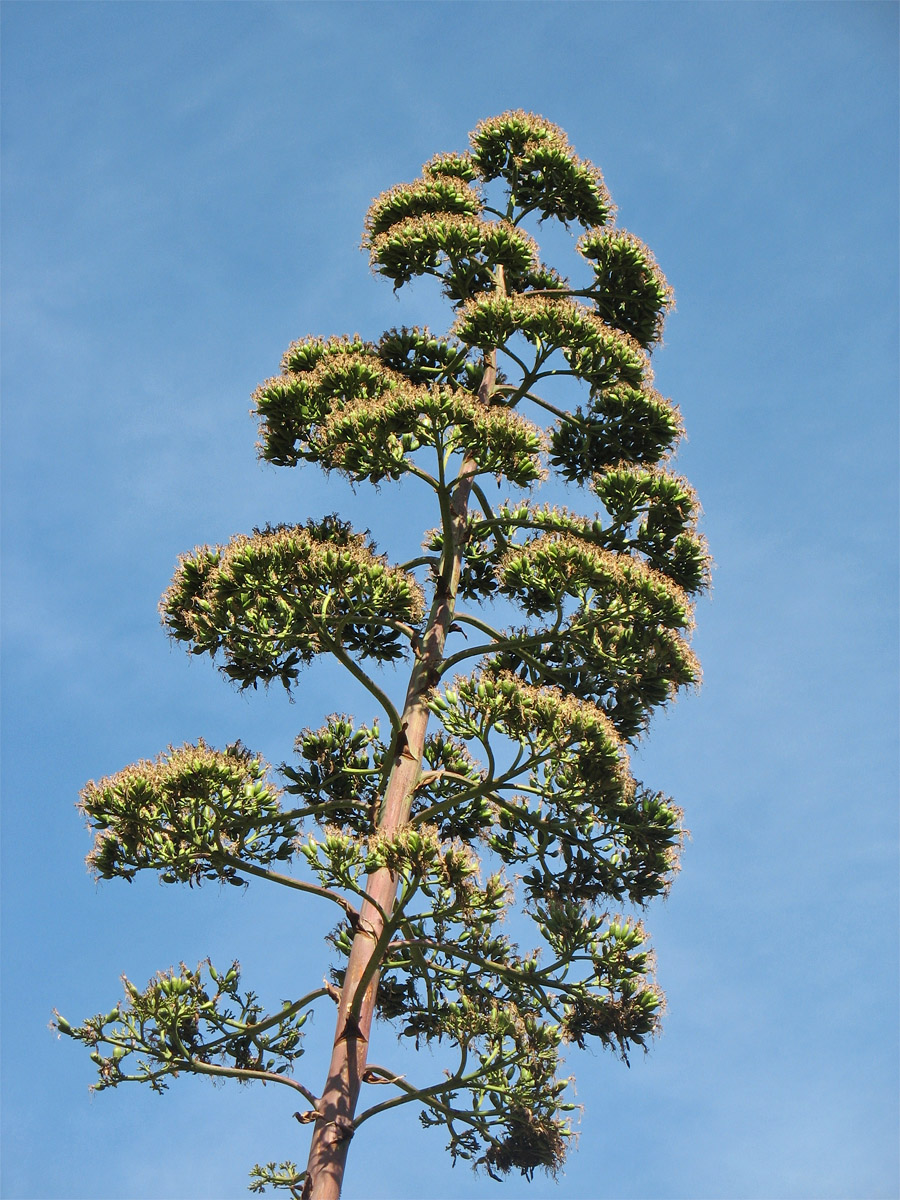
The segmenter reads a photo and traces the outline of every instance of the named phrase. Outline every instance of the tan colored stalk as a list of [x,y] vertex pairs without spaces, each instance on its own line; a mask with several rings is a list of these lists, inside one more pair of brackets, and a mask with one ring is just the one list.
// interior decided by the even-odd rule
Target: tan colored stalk
[[[384,928],[384,914],[390,915],[397,895],[398,879],[385,867],[369,876],[365,887],[370,898],[362,904],[339,1000],[334,1046],[326,1085],[319,1101],[302,1200],[339,1200],[355,1111],[367,1059],[368,1042],[373,1018],[382,950],[379,941]],[[401,731],[394,741],[394,761],[386,788],[378,829],[381,834],[391,835],[408,823],[414,789],[418,781],[429,714],[427,702],[443,657],[444,644],[453,618],[465,539],[469,496],[477,464],[467,455],[450,499],[450,529],[432,607],[411,675],[401,721]],[[478,393],[482,402],[487,404],[497,376],[494,354]]]

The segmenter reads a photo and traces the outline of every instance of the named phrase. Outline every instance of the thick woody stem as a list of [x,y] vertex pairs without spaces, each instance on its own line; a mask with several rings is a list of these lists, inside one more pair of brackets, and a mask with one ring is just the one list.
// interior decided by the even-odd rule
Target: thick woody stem
[[[398,880],[386,867],[369,876],[365,888],[374,903],[366,901],[361,908],[338,1004],[337,1027],[327,1082],[317,1106],[319,1115],[313,1135],[302,1200],[339,1200],[362,1076],[365,1068],[383,948],[384,914],[390,914],[397,896]],[[465,457],[450,500],[450,527],[431,610],[410,679],[399,732],[393,743],[394,759],[384,796],[378,830],[388,837],[408,823],[413,792],[419,779],[428,717],[428,698],[438,678],[447,634],[453,618],[465,540],[469,497],[477,465],[470,456]],[[488,402],[496,380],[496,362],[493,353],[478,394],[483,403]]]

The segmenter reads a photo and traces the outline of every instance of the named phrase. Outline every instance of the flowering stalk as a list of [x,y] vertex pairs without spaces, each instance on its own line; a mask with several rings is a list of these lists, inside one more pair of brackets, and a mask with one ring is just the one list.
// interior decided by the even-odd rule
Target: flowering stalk
[[[559,1168],[572,1130],[560,1058],[564,1044],[597,1041],[625,1058],[657,1032],[663,1003],[641,921],[614,910],[664,894],[677,868],[682,813],[669,798],[633,779],[627,753],[657,708],[700,677],[689,643],[693,596],[707,583],[708,561],[692,488],[663,464],[682,432],[679,412],[653,388],[649,356],[672,296],[652,255],[636,237],[611,225],[613,209],[598,169],[576,155],[561,130],[533,114],[513,111],[479,124],[468,153],[437,155],[417,181],[384,192],[370,207],[363,238],[375,270],[401,288],[422,274],[438,277],[455,314],[443,338],[423,328],[390,330],[379,339],[302,337],[255,394],[262,458],[282,467],[308,462],[375,484],[409,475],[433,494],[437,519],[421,554],[396,567],[337,515],[254,532],[183,556],[161,606],[164,625],[193,654],[209,654],[242,689],[278,681],[289,691],[312,658],[331,654],[379,705],[386,732],[337,714],[297,737],[295,761],[281,765],[290,808],[260,759],[238,744],[217,752],[201,740],[86,786],[81,805],[97,837],[88,862],[102,879],[155,870],[163,882],[268,882],[339,906],[341,922],[330,938],[338,956],[329,983],[270,1013],[238,988],[239,968],[163,971],[142,991],[126,980],[125,1002],[75,1028],[58,1016],[59,1031],[89,1046],[102,1089],[140,1080],[159,1091],[181,1072],[283,1083],[309,1105],[292,1115],[313,1130],[306,1170],[288,1161],[253,1168],[251,1190],[274,1187],[306,1200],[338,1200],[353,1131],[366,1120],[407,1102],[420,1105],[423,1125],[443,1128],[450,1153],[496,1175]],[[440,1082],[418,1084],[368,1060],[375,1013],[412,1039],[447,1047],[456,1058]],[[522,222],[529,214],[583,227],[576,247],[594,278],[575,286],[544,262]],[[331,1064],[321,1095],[295,1078],[309,1013],[323,1000],[338,1006]],[[532,501],[548,466],[601,509],[585,514]],[[524,954],[500,929],[516,902],[543,948]],[[406,697],[398,704],[369,665],[409,661]],[[499,596],[518,608],[523,624],[500,627],[479,608]],[[569,410],[543,392],[560,380],[586,388],[582,403]],[[490,476],[514,493],[494,507],[481,484]],[[357,1113],[363,1088],[379,1085],[392,1091]]]

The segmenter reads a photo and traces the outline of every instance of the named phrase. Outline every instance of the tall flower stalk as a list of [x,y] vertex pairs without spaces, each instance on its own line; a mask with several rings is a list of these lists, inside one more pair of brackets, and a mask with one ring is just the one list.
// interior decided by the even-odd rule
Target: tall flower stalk
[[[532,113],[509,112],[477,126],[468,152],[436,155],[415,182],[390,189],[370,206],[363,237],[374,269],[399,288],[426,274],[439,279],[454,317],[444,336],[419,327],[388,330],[378,339],[302,337],[285,351],[281,372],[256,389],[261,458],[282,467],[311,463],[373,485],[412,475],[434,505],[421,556],[395,566],[338,515],[262,530],[184,555],[160,606],[165,627],[194,654],[209,654],[241,689],[279,681],[288,691],[315,656],[332,655],[370,694],[382,714],[370,727],[339,714],[300,734],[277,787],[265,762],[242,746],[184,745],[85,787],[80,804],[97,837],[88,862],[102,879],[155,870],[164,882],[265,880],[338,908],[331,980],[271,1013],[241,988],[238,965],[164,971],[142,990],[126,979],[124,1002],[75,1028],[57,1015],[58,1030],[90,1046],[101,1089],[139,1080],[160,1091],[180,1072],[280,1083],[303,1102],[294,1116],[313,1130],[306,1170],[288,1161],[253,1168],[251,1191],[279,1188],[305,1200],[337,1200],[353,1133],[365,1121],[400,1104],[418,1104],[423,1125],[443,1127],[450,1153],[494,1174],[558,1169],[570,1138],[568,1080],[559,1074],[562,1047],[598,1041],[624,1057],[657,1032],[663,1003],[642,924],[628,912],[666,891],[677,868],[682,814],[672,800],[634,780],[627,753],[655,711],[700,677],[689,643],[693,597],[708,581],[708,560],[692,488],[664,464],[682,434],[679,411],[653,388],[649,358],[673,296],[649,249],[612,223],[614,211],[599,170],[577,156],[560,129]],[[410,1081],[372,1058],[376,1014],[409,1038],[446,1047],[448,1067],[437,1081]],[[528,217],[579,226],[585,280],[572,283],[546,263],[523,223]],[[307,1019],[322,1004],[337,1008],[332,1058],[323,1088],[296,1078]],[[589,498],[587,514],[536,502],[548,468]],[[501,929],[512,906],[532,921],[541,950],[523,952]],[[399,700],[380,664],[408,664],[406,694]],[[561,408],[557,380],[583,385],[576,408]],[[484,606],[501,598],[521,616],[500,624]],[[490,478],[509,491],[493,504],[482,486]]]

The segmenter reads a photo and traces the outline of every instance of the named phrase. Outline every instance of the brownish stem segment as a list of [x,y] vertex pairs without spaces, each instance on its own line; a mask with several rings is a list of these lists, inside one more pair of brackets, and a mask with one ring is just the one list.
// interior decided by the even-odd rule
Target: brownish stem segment
[[[362,904],[339,1000],[335,1040],[326,1086],[319,1101],[302,1200],[339,1200],[355,1112],[365,1066],[383,949],[380,940],[397,895],[398,881],[386,867],[368,877],[366,889],[372,900]],[[378,830],[389,837],[409,820],[413,792],[419,778],[429,712],[427,702],[443,658],[444,644],[452,621],[462,562],[469,499],[476,463],[466,456],[450,501],[451,525],[432,607],[410,680],[399,733],[394,742],[395,757],[384,796]],[[478,395],[486,403],[495,384],[496,366],[490,362]]]

